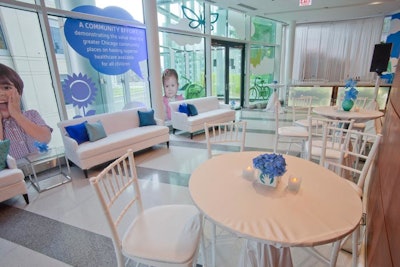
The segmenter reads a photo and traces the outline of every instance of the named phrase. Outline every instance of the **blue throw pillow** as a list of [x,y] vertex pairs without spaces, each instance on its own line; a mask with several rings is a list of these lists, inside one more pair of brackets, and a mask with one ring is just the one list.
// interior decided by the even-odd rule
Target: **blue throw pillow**
[[7,166],[7,156],[9,152],[10,142],[8,139],[4,139],[6,140],[0,141],[0,170],[2,170],[6,168]]
[[107,136],[101,121],[96,121],[98,122],[90,123],[86,123],[85,125],[89,139],[89,141],[93,142],[106,137]]
[[184,113],[188,115],[189,117],[189,112],[188,105],[185,103],[183,103],[179,105],[178,110],[180,113]]
[[70,137],[77,141],[78,144],[80,144],[84,142],[89,141],[89,137],[87,132],[85,124],[88,122],[86,121],[83,122],[75,125],[66,126],[65,129]]
[[140,127],[145,126],[156,125],[156,122],[154,118],[154,110],[146,111],[142,111],[138,110],[139,120],[139,125]]
[[187,104],[188,109],[189,113],[189,116],[194,116],[198,115],[198,112],[196,107],[194,106],[196,105],[191,104]]

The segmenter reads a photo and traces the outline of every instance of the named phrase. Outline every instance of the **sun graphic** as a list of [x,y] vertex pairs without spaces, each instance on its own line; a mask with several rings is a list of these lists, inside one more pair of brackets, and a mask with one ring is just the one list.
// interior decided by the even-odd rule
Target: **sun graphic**
[[82,76],[82,73],[77,74],[79,75],[73,74],[72,76],[68,75],[63,84],[63,91],[66,104],[67,103],[71,103],[75,106],[78,106],[79,108],[86,107],[94,102],[97,90],[97,89],[92,81],[90,77],[89,79],[86,74]]

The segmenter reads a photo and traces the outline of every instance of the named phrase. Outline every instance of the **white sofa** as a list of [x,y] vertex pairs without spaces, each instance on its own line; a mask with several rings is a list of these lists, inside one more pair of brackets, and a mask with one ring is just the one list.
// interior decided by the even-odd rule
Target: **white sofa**
[[[58,123],[62,137],[65,149],[65,154],[66,158],[82,169],[87,177],[87,170],[94,166],[113,160],[123,155],[129,148],[135,152],[162,143],[166,142],[169,149],[169,129],[162,120],[156,118],[157,125],[139,127],[139,121],[138,110],[147,110],[144,108],[134,108],[112,113],[99,114],[91,116],[62,121]],[[66,126],[79,124],[85,121],[92,123],[101,121],[107,136],[94,142],[88,141],[78,145],[77,141],[70,137],[65,129]]]
[[14,158],[7,154],[7,167],[0,171],[0,202],[21,194],[22,194],[27,204],[29,204],[29,200],[27,190],[26,184],[24,178],[23,171],[17,168],[17,164]]
[[[224,122],[235,121],[235,111],[231,109],[229,105],[220,103],[216,96],[206,97],[193,99],[170,102],[169,105],[171,109],[171,121],[173,129],[173,133],[175,133],[175,130],[181,130],[190,133],[192,138],[194,132],[199,131],[204,129],[204,123],[215,123]],[[189,103],[194,105],[198,111],[198,115],[194,116],[189,116],[186,114],[178,111],[179,105],[184,103]]]

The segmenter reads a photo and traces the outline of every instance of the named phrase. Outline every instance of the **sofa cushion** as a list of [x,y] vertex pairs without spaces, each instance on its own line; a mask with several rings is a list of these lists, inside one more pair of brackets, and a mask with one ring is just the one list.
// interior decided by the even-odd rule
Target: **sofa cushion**
[[187,124],[190,127],[194,125],[198,125],[199,124],[204,125],[205,122],[224,121],[223,119],[228,116],[230,116],[230,113],[235,112],[231,110],[222,109],[218,109],[216,110],[211,110],[207,112],[201,113],[200,113],[196,116],[188,117]]
[[8,139],[4,139],[6,140],[0,141],[0,170],[2,170],[6,168],[7,166],[7,156],[9,152],[10,142]]
[[139,127],[146,126],[156,125],[156,122],[154,118],[154,110],[146,111],[144,111],[138,110],[139,120]]
[[0,188],[3,188],[8,186],[13,185],[24,180],[24,176],[22,171],[21,170],[17,168],[11,169],[6,168],[0,172]]
[[181,103],[183,104],[180,104],[178,108],[178,112],[183,113],[184,113],[189,116],[189,109],[187,104],[185,103]]
[[189,116],[194,116],[198,115],[198,112],[196,106],[192,104],[188,103],[187,105],[189,112]]
[[78,124],[67,126],[66,125],[65,129],[70,137],[74,139],[79,144],[89,141],[89,136],[88,136],[85,124],[88,122],[86,121],[83,122]]
[[89,139],[89,141],[93,142],[106,137],[107,136],[105,132],[104,128],[100,120],[96,122],[92,123],[86,123],[85,125]]
[[212,96],[209,97],[199,98],[195,99],[191,99],[186,103],[190,103],[196,105],[197,110],[199,114],[204,113],[202,112],[207,112],[211,110],[215,110],[220,109],[219,101],[217,97]]
[[196,107],[195,106],[195,105],[188,103],[181,103],[178,108],[178,112],[186,114],[188,116],[194,116],[198,115],[198,112]]
[[131,146],[132,144],[146,141],[162,135],[170,133],[168,127],[155,125],[154,126],[140,127],[119,132],[111,134],[106,137],[95,142],[87,142],[79,146],[76,152],[79,156],[79,158],[84,159],[90,158],[102,153],[106,153],[110,151],[125,147]]

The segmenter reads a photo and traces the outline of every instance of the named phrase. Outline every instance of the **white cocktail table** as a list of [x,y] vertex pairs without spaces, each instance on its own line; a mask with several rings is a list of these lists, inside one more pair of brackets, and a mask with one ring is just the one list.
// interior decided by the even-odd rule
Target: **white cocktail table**
[[[287,171],[275,189],[259,184],[244,177],[242,173],[245,168],[252,165],[252,159],[266,152],[238,152],[234,153],[224,154],[208,160],[197,168],[192,174],[189,183],[189,191],[194,203],[204,214],[207,218],[220,227],[227,229],[241,237],[266,245],[282,255],[286,259],[280,260],[287,266],[291,266],[291,257],[289,247],[297,246],[308,247],[339,241],[354,230],[359,224],[362,214],[362,206],[360,198],[348,182],[331,171],[310,161],[288,155],[284,155],[287,165]],[[287,190],[287,181],[290,174],[302,177],[301,189],[296,193]],[[259,260],[278,266],[278,263],[266,257]]]
[[385,114],[384,113],[380,111],[376,110],[372,110],[360,109],[357,111],[347,111],[341,110],[334,106],[323,106],[321,107],[317,107],[313,108],[313,112],[317,114],[325,117],[330,119],[341,120],[349,120],[353,119],[356,123],[364,122],[381,117]]

